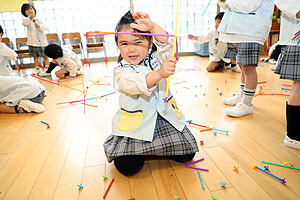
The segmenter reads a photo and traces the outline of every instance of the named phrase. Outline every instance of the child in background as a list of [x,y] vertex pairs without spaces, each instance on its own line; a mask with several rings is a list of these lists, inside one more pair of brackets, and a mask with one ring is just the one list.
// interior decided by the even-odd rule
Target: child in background
[[224,14],[224,12],[219,12],[215,18],[215,30],[214,30],[210,32],[206,35],[202,37],[198,37],[190,35],[189,34],[188,39],[193,40],[195,40],[196,43],[201,44],[205,43],[205,42],[209,41],[209,45],[210,57],[209,55],[210,60],[208,64],[206,66],[206,70],[209,72],[218,71],[216,70],[230,69],[231,67],[232,71],[234,71],[240,73],[241,71],[238,66],[236,66],[235,60],[230,61],[230,59],[228,59],[224,58],[225,53],[227,45],[223,42],[219,41],[219,34],[217,30],[222,19]]
[[276,67],[276,64],[278,59],[281,52],[282,45],[279,45],[279,41],[275,43],[269,48],[268,55],[268,57],[267,58],[263,58],[261,61],[263,64],[263,62],[267,62],[273,65],[269,68],[274,71],[275,71]]
[[[75,77],[80,73],[81,64],[80,60],[76,54],[72,51],[72,46],[70,45],[65,45],[61,46],[56,44],[49,44],[45,49],[45,54],[49,57],[53,59],[51,63],[51,68],[49,68],[46,72],[46,74],[40,74],[43,75],[49,75],[51,72],[52,79],[55,80],[66,78],[70,78]],[[57,67],[55,66],[58,65]]]
[[282,11],[281,22],[280,34],[280,38],[279,42],[282,47],[281,53],[278,60],[276,69],[274,73],[280,74],[280,79],[287,79],[293,81],[292,88],[290,95],[286,104],[286,110],[287,132],[284,140],[284,144],[289,147],[297,149],[300,149],[300,128],[299,124],[300,108],[300,47],[298,46],[296,41],[292,41],[294,34],[300,30],[300,4],[299,0],[275,0],[276,6]]
[[[185,162],[192,160],[198,149],[195,139],[190,131],[186,126],[184,117],[178,107],[174,98],[169,91],[168,102],[164,103],[163,98],[166,96],[167,76],[174,74],[177,60],[171,56],[173,45],[173,38],[169,37],[155,36],[154,39],[150,36],[123,34],[115,35],[116,42],[120,51],[120,55],[118,65],[114,70],[114,88],[120,92],[119,109],[113,118],[112,125],[112,134],[108,136],[104,143],[104,148],[108,162],[114,161],[114,164],[120,173],[129,176],[138,172],[144,166],[144,160],[146,156],[160,156],[180,162]],[[140,12],[134,13],[127,12],[120,20],[116,27],[116,32],[148,33],[157,34],[168,34],[160,26],[152,22],[148,15]]]
[[8,48],[6,44],[2,43],[3,30],[0,24],[0,76],[9,76],[14,75],[13,72],[13,71],[9,65],[8,61],[9,59],[15,61],[16,61],[17,54],[12,49]]
[[44,98],[45,90],[44,92],[45,87],[38,82],[34,80],[30,80],[23,77],[13,76],[0,76],[0,113],[28,113],[26,112],[40,113],[45,111],[45,107],[41,104]]
[[49,62],[47,57],[45,56],[43,48],[48,45],[46,36],[44,32],[48,29],[44,21],[38,18],[36,18],[36,11],[33,5],[28,3],[24,3],[21,8],[21,12],[26,19],[23,19],[23,23],[22,23],[27,29],[27,44],[29,48],[29,52],[30,56],[34,57],[34,65],[35,69],[34,74],[38,74],[40,73],[39,64],[39,57],[43,57],[45,64],[45,68],[49,68]]
[[235,117],[240,117],[254,113],[253,112],[252,100],[257,86],[257,74],[256,70],[261,52],[262,46],[268,36],[271,27],[274,4],[272,0],[245,0],[241,1],[235,0],[219,0],[219,3],[226,11],[218,30],[220,33],[219,37],[220,41],[227,42],[227,50],[224,57],[234,60],[236,60],[242,71],[241,75],[240,94],[233,97],[224,98],[222,103],[229,105],[236,105],[232,108],[226,109],[225,113],[230,116]]

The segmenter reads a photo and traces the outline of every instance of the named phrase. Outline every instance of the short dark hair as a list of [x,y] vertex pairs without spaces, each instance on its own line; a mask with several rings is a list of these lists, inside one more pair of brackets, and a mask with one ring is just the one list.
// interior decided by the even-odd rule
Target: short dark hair
[[21,14],[22,12],[23,16],[28,17],[25,13],[25,12],[27,9],[28,11],[31,6],[34,10],[36,14],[36,9],[35,8],[32,4],[28,3],[24,3],[21,8]]
[[50,44],[46,47],[45,48],[44,52],[46,55],[47,56],[53,59],[56,59],[63,56],[63,51],[60,45],[54,44]]
[[215,18],[215,20],[220,19],[218,20],[222,20],[222,19],[224,15],[224,12],[221,12],[217,14]]
[[3,34],[3,29],[1,25],[0,26],[0,34],[4,35]]

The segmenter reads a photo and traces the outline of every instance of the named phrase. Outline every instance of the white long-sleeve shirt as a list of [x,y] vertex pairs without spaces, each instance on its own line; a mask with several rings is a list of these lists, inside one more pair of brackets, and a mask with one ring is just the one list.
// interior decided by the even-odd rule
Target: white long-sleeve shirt
[[17,56],[16,52],[9,48],[8,48],[6,44],[0,42],[0,75],[4,76],[8,76],[12,75],[11,71],[9,69],[9,65],[8,60],[12,60],[15,61]]
[[14,106],[18,104],[20,100],[25,99],[30,99],[35,97],[39,94],[44,90],[45,90],[45,87],[38,82],[38,81],[17,76],[0,76],[0,103],[6,103],[7,106]]
[[[218,0],[218,4],[225,10],[229,8],[230,9],[235,12],[242,13],[246,13],[248,14],[253,12],[258,9],[263,2],[264,0],[237,0],[226,0],[226,2],[222,2]],[[228,34],[220,33],[219,38],[220,41],[231,43],[249,42],[253,42],[258,43],[263,45],[265,41],[264,39],[248,36],[236,34]]]
[[279,44],[282,45],[297,45],[297,41],[291,41],[294,36],[294,34],[300,30],[300,18],[296,18],[296,14],[300,11],[300,0],[275,0],[275,5],[282,11],[281,22]]
[[198,37],[196,41],[195,42],[199,44],[202,44],[208,41],[209,41],[209,49],[210,57],[209,55],[210,61],[217,62],[221,60],[221,59],[226,62],[230,62],[230,59],[228,59],[224,58],[225,53],[227,46],[227,44],[221,41],[219,41],[218,31],[216,30],[212,30],[214,31],[211,31],[206,35],[202,37]]
[[64,45],[62,46],[63,52],[63,57],[57,58],[56,61],[59,66],[61,66],[61,68],[67,70],[69,73],[70,71],[70,76],[76,76],[76,74],[80,69],[81,68],[81,64],[80,60],[76,54],[72,51],[72,46],[70,45]]
[[37,47],[41,47],[41,45],[44,47],[48,45],[47,39],[46,36],[44,32],[45,31],[47,30],[47,26],[43,19],[42,20],[38,18],[34,18],[39,26],[39,28],[37,28],[35,27],[35,23],[28,17],[25,19],[23,19],[23,23],[22,23],[27,29],[27,45],[30,46]]

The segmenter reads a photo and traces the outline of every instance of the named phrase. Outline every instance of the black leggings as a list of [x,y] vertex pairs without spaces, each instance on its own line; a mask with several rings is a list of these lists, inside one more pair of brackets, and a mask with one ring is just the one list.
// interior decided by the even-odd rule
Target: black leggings
[[56,64],[51,62],[48,69],[47,69],[46,73],[51,73],[51,71],[58,65]]
[[[127,176],[131,176],[135,174],[143,167],[144,163],[146,157],[154,157],[152,156],[122,156],[114,159],[114,164],[118,171],[124,175]],[[193,159],[195,155],[195,153],[192,154],[184,155],[168,156],[163,158],[165,158],[176,161],[177,162],[184,163],[189,161]]]

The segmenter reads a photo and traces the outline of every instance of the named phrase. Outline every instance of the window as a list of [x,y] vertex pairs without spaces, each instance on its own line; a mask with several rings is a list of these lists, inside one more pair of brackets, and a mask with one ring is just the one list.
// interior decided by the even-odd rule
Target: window
[[[174,33],[175,27],[177,0],[153,0],[149,1],[141,0],[111,0],[107,1],[91,0],[80,1],[66,0],[55,0],[51,1],[33,1],[37,12],[37,17],[45,20],[48,26],[46,33],[56,33],[61,37],[62,33],[67,32],[80,32],[83,38],[86,31],[114,31],[116,24],[123,14],[125,14],[130,8],[130,1],[134,10],[148,13],[153,21],[158,24],[170,33]],[[203,35],[214,29],[214,18],[217,12],[217,0],[208,0],[204,1],[194,0],[180,0],[178,26],[178,33],[181,37],[178,39],[179,43],[179,52],[190,52],[194,51],[193,43],[187,39],[187,35],[191,34],[199,36]],[[13,41],[18,37],[26,37],[27,33],[22,24],[22,16],[21,12],[2,12],[0,15],[0,23],[4,30],[4,37],[8,37]],[[113,35],[105,35],[108,56],[118,56],[118,52]],[[204,14],[204,11],[209,3],[210,4]]]

